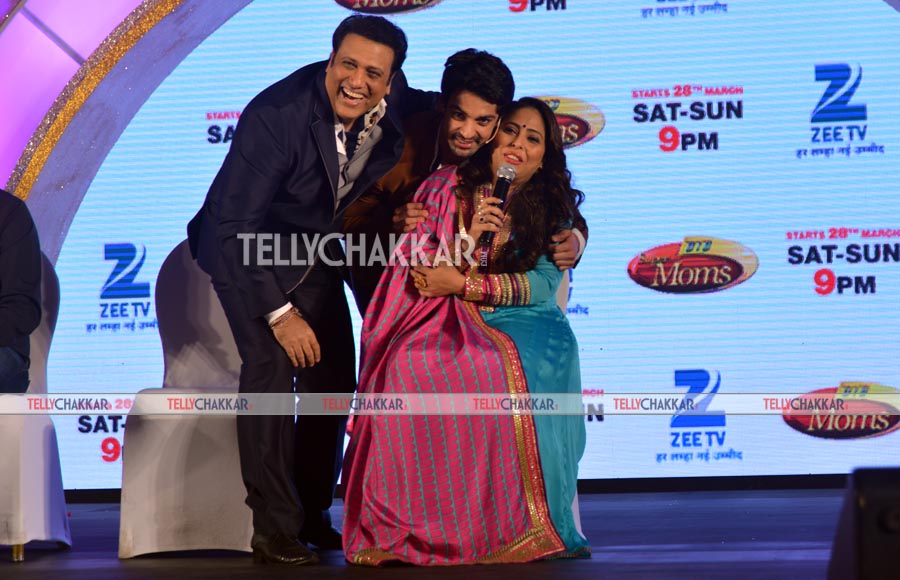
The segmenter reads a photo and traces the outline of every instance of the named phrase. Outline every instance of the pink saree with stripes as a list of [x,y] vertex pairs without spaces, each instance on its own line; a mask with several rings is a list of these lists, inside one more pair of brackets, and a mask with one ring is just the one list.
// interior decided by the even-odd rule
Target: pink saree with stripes
[[[523,562],[565,555],[566,549],[550,518],[533,417],[502,415],[356,415],[352,437],[344,465],[345,511],[343,530],[346,559],[354,563],[372,565],[396,562],[424,565]],[[410,280],[407,266],[388,266],[363,322],[359,392],[371,393],[528,393],[528,386],[516,346],[507,335],[485,324],[476,305],[454,297],[422,299]],[[416,233],[452,240],[457,233],[459,218],[453,189],[455,174],[451,168],[436,173],[423,184],[414,200],[425,202],[430,216]]]

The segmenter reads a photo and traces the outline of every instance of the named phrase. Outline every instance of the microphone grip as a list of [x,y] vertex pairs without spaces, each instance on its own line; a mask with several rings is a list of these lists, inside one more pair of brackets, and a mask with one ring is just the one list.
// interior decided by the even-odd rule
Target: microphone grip
[[[501,203],[496,206],[502,210],[504,206],[511,183],[510,179],[498,178],[495,189],[492,193],[492,197],[495,197],[501,200]],[[479,242],[479,246],[489,246],[492,242],[495,232],[489,231],[484,231],[480,237]]]

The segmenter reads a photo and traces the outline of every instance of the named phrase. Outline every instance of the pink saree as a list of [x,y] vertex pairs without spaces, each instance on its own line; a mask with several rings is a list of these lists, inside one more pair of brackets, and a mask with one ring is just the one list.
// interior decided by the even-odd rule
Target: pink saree
[[[567,549],[550,519],[533,417],[529,415],[447,415],[441,416],[357,415],[344,465],[346,488],[343,533],[346,558],[353,563],[371,565],[400,562],[423,565],[523,562],[564,555]],[[507,335],[485,324],[476,304],[453,297],[421,299],[404,266],[389,266],[372,300],[363,325],[359,392],[371,393],[528,393],[528,386],[516,346]],[[419,190],[414,201],[425,202],[429,217],[416,234],[453,240],[458,228],[454,167],[434,173]]]

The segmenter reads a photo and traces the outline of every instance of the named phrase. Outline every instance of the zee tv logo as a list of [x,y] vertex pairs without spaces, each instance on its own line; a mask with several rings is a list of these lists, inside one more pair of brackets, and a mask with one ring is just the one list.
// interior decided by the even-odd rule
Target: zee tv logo
[[539,7],[544,6],[547,11],[562,10],[566,10],[566,0],[509,0],[509,10],[513,12],[524,12],[530,5],[530,11],[532,12],[536,11]]
[[[825,143],[834,142],[839,143],[865,140],[868,127],[867,105],[863,103],[850,104],[861,84],[863,75],[862,66],[859,65],[855,74],[852,68],[845,63],[815,65],[815,82],[827,82],[828,86],[811,114],[810,122],[819,125],[811,127],[811,143]],[[854,121],[859,124],[847,124]]]
[[[149,282],[137,282],[136,279],[146,259],[146,248],[142,246],[139,255],[137,245],[130,243],[110,243],[104,245],[104,260],[116,262],[101,290],[100,296],[101,318],[136,318],[149,316],[151,304],[150,300],[142,300],[151,296]],[[138,299],[130,302],[126,299]]]

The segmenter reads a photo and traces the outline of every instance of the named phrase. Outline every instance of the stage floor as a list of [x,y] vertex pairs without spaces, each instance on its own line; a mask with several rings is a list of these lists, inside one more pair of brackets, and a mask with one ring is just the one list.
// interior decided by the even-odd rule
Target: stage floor
[[[0,579],[9,580],[24,578],[47,580],[83,578],[94,580],[119,579],[168,579],[335,578],[422,578],[511,579],[534,578],[563,579],[742,580],[749,579],[824,580],[832,541],[844,490],[778,490],[592,494],[580,495],[583,529],[593,548],[593,559],[516,565],[434,568],[393,567],[382,570],[346,565],[341,552],[324,552],[321,565],[303,568],[255,567],[249,555],[238,552],[187,552],[144,556],[128,560],[117,560],[119,504],[70,504],[73,549],[61,551],[52,546],[28,544],[25,563],[12,564],[10,547],[0,548]],[[339,523],[342,510],[339,502],[331,511]]]

